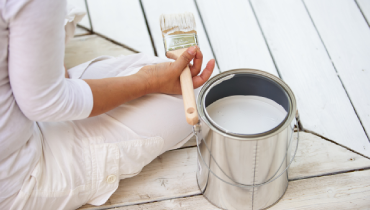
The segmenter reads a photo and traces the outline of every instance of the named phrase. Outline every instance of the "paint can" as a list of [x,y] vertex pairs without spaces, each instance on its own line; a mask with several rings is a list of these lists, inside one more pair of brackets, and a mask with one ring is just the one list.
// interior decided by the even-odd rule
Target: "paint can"
[[[208,80],[200,91],[197,98],[197,106],[200,122],[192,128],[196,136],[198,155],[197,180],[199,188],[206,199],[216,206],[223,209],[264,209],[276,204],[284,194],[288,185],[288,169],[293,160],[297,150],[299,138],[293,146],[294,123],[298,126],[298,115],[295,97],[288,85],[279,78],[266,72],[253,69],[237,69],[224,72]],[[263,97],[278,103],[286,112],[286,117],[276,126],[263,132],[246,134],[233,132],[222,127],[213,120],[207,111],[207,107],[216,101],[226,97],[242,95]],[[290,157],[291,148],[295,150],[294,155]]]

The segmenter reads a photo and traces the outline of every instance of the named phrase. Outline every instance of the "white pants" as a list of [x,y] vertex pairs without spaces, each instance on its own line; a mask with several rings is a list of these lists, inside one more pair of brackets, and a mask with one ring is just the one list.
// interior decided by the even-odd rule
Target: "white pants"
[[[20,192],[12,197],[14,200],[12,209],[75,209],[84,204],[100,205],[105,203],[118,186],[119,180],[137,175],[143,167],[165,151],[182,146],[192,135],[191,127],[186,123],[181,96],[158,94],[150,94],[124,104],[104,114],[83,120],[62,122],[39,122],[35,136],[40,134],[43,154],[32,174],[24,183]],[[140,54],[125,56],[116,58],[102,57],[73,68],[69,72],[72,78],[90,79],[117,76],[126,76],[137,72],[142,66],[165,61],[165,60]]]

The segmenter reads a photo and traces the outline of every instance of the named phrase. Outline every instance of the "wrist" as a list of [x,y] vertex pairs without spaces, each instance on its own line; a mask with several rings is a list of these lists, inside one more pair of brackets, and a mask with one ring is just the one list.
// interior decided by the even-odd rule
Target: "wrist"
[[144,95],[153,93],[157,92],[157,91],[154,84],[153,78],[149,73],[142,69],[137,73],[134,75],[138,78],[138,82],[140,82],[143,86]]

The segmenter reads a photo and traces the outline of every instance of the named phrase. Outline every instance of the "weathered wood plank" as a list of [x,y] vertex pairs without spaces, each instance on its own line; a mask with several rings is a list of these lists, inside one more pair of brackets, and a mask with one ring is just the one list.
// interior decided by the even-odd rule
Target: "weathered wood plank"
[[65,65],[67,69],[68,69],[85,62],[102,55],[108,55],[112,56],[125,55],[133,54],[134,52],[122,47],[115,44],[107,40],[96,35],[89,35],[87,36],[83,36],[74,38],[66,44],[65,55]]
[[[362,124],[368,135],[370,134],[370,97],[366,97],[370,92],[370,32],[369,27],[354,0],[328,0],[324,1],[316,0],[305,1],[305,3],[315,25],[324,43],[334,65],[343,84],[362,123]],[[361,150],[355,150],[368,155],[370,154],[370,144],[368,141]]]
[[[107,203],[102,206],[106,207],[135,204],[143,202],[147,202],[170,198],[181,197],[187,195],[199,194],[200,192],[196,184],[195,172],[196,166],[196,152],[195,148],[186,148],[188,149],[173,150],[165,153],[154,160],[144,168],[142,172],[136,176],[132,178],[121,180],[119,187],[115,193],[110,198]],[[86,205],[80,208],[83,209],[97,209],[100,207],[94,207],[90,205]]]
[[[159,18],[161,14],[169,14],[176,13],[191,12],[194,14],[196,22],[196,29],[200,47],[204,56],[202,69],[204,69],[207,62],[214,57],[204,29],[194,2],[193,0],[176,1],[170,0],[142,0],[145,12],[148,22],[151,33],[158,56],[165,58],[165,54],[163,40],[159,22]],[[216,65],[213,75],[220,73]]]
[[91,30],[91,26],[89,20],[86,6],[85,1],[86,0],[67,0],[67,2],[77,7],[82,9],[87,13],[83,18],[78,24],[90,30]]
[[[113,194],[106,204],[103,205],[104,208],[136,204],[186,196],[199,194],[200,192],[197,186],[195,173],[197,161],[196,152],[196,147],[170,151],[165,153],[146,166],[140,174],[132,178],[121,180],[118,190]],[[365,168],[370,168],[370,160],[347,150],[335,144],[308,133],[301,132],[300,135],[301,140],[295,161],[293,162],[289,171],[289,179],[296,179],[317,176],[339,172],[348,171]],[[85,205],[80,209],[97,209],[103,207],[94,207],[90,205]]]
[[88,4],[91,17],[91,21],[93,26],[94,32],[98,33],[126,46],[127,46],[137,51],[152,55],[154,55],[154,53],[152,45],[139,0],[127,0],[123,1],[119,0],[88,0]]
[[[312,134],[300,132],[300,138],[299,147],[295,158],[289,170],[289,179],[292,180],[324,175],[333,173],[337,173],[364,168],[370,168],[370,159],[365,158],[350,151],[343,147],[337,145]],[[292,156],[294,151],[292,149],[291,156]],[[294,141],[292,145],[297,145]]]
[[[295,181],[290,182],[286,193],[280,201],[269,209],[331,209],[341,210],[344,209],[369,209],[370,205],[370,170],[362,171],[341,174],[330,176],[320,177]],[[145,204],[116,208],[116,210],[140,210],[149,209],[153,210],[166,209],[200,209],[204,210],[219,209],[210,203],[202,196],[195,196]]]
[[368,0],[356,0],[362,12],[366,19],[368,24],[370,24],[370,1]]
[[[281,76],[293,90],[296,96],[301,119],[304,128],[334,141],[366,156],[370,157],[369,142],[360,122],[343,87],[339,79],[323,44],[305,8],[303,2],[292,0],[252,0],[252,5],[272,53],[274,59]],[[344,57],[341,59],[353,59]]]
[[242,0],[232,0],[228,1],[218,0],[196,0],[198,6],[206,29],[221,71],[239,68],[253,68],[263,70],[278,76],[277,72],[255,17],[248,1]]

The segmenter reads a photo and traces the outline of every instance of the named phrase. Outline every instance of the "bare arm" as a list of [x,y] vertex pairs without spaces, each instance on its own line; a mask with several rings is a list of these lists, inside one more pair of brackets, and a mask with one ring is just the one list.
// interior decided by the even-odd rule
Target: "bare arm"
[[197,46],[186,51],[177,61],[148,66],[143,67],[138,73],[130,76],[98,79],[85,80],[92,90],[94,103],[90,117],[98,115],[106,112],[128,101],[133,100],[147,94],[154,93],[177,94],[181,94],[181,89],[179,77],[186,65],[190,63],[191,60],[194,60],[194,64],[191,68],[194,88],[199,87],[205,83],[211,75],[215,64],[214,60],[209,61],[206,68],[202,74],[198,75],[200,71],[203,57],[201,52]]
[[89,79],[85,80],[91,88],[93,95],[94,102],[93,109],[89,117],[95,116],[106,112],[128,101],[135,99],[151,92],[146,83],[146,79],[140,74],[135,74],[130,76],[122,77],[118,77],[99,79]]
[[69,75],[67,70],[64,64],[65,74],[65,78],[69,78]]

